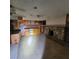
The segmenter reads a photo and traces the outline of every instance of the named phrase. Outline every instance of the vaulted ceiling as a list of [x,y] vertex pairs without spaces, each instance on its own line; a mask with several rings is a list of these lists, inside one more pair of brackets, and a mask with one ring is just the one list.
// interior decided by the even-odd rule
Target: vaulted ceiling
[[[16,9],[16,13],[20,15],[22,15],[27,19],[31,19],[30,16],[35,15],[41,15],[45,17],[47,19],[52,19],[59,18],[65,16],[68,12],[69,14],[69,0],[11,0],[11,4],[12,4],[17,7],[25,10],[26,11],[23,11]],[[34,9],[35,6],[37,9]]]

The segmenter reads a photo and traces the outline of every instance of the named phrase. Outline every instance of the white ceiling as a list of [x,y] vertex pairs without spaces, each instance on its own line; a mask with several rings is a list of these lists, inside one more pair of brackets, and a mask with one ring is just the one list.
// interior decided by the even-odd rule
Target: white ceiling
[[[47,20],[48,19],[52,19],[59,18],[65,16],[68,12],[69,14],[69,0],[15,0],[14,1],[13,5],[19,8],[25,9],[27,11],[22,12],[24,11],[16,10],[16,12],[17,14],[25,16],[26,19],[31,19],[30,16],[31,15],[39,15],[37,14],[45,16]],[[39,9],[34,9],[34,6],[37,6],[38,8]],[[12,2],[13,0],[11,0],[11,4]]]

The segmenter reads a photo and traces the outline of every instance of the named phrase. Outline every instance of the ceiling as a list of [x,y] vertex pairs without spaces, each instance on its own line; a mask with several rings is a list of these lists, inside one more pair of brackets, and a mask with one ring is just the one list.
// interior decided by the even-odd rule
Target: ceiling
[[[52,19],[59,18],[65,16],[68,12],[69,14],[69,0],[11,0],[11,2],[10,3],[17,7],[25,10],[25,11],[16,10],[16,13],[20,15],[23,15],[25,17],[23,18],[30,19],[36,19],[36,17],[30,17],[36,15],[40,15],[45,16],[42,18],[48,19]],[[37,9],[34,9],[35,6],[37,6]]]

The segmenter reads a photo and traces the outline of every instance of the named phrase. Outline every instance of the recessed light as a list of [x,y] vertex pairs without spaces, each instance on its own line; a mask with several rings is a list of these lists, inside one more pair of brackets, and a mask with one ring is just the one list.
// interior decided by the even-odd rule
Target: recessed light
[[37,9],[37,6],[35,6],[34,9]]

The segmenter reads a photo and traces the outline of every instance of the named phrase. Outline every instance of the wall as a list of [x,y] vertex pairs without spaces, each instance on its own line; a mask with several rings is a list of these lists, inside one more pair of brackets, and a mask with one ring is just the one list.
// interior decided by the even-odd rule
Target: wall
[[49,25],[54,25],[65,24],[66,20],[66,17],[65,16],[57,19],[50,19],[46,20],[46,24]]

